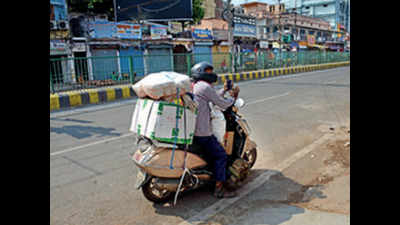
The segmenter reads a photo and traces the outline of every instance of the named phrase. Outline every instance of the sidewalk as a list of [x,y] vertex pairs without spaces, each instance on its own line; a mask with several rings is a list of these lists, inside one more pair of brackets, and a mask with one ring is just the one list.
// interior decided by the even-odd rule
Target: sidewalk
[[[305,152],[300,158],[289,163],[284,166],[279,166],[274,169],[255,169],[250,176],[249,182],[237,191],[248,193],[239,199],[224,199],[217,202],[215,207],[206,210],[198,217],[191,218],[181,224],[214,225],[251,225],[255,224],[278,225],[350,225],[350,145],[350,139],[349,126],[339,125],[332,131],[328,128],[322,128],[328,134],[316,142]],[[257,180],[263,182],[258,185]]]
[[[86,89],[74,91],[63,92],[55,94],[50,94],[50,111],[52,111],[91,104],[99,104],[116,100],[137,97],[130,85],[120,85],[118,86],[106,87],[102,88]],[[306,72],[333,68],[341,66],[347,66],[351,63],[348,61],[346,62],[308,65],[291,67],[269,69],[265,70],[250,71],[237,73],[220,74],[218,80],[217,84],[223,84],[228,79],[238,82],[248,80],[258,79],[283,75],[293,74],[301,72]]]

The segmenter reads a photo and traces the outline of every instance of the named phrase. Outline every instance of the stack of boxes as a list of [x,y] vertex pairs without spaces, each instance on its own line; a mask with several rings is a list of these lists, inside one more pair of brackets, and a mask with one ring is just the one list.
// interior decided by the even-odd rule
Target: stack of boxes
[[[191,144],[193,139],[197,114],[197,110],[192,108],[184,107],[182,102],[179,98],[181,93],[179,90],[183,87],[179,87],[177,78],[176,85],[178,95],[177,98],[166,101],[161,98],[157,99],[153,99],[148,96],[139,98],[136,105],[132,118],[132,121],[130,131],[135,133],[139,136],[144,136],[152,140],[174,144]],[[161,78],[164,74],[159,73],[147,76],[157,76]],[[144,84],[136,84],[140,86]],[[134,90],[138,90],[137,86]],[[186,87],[186,90],[191,88]]]

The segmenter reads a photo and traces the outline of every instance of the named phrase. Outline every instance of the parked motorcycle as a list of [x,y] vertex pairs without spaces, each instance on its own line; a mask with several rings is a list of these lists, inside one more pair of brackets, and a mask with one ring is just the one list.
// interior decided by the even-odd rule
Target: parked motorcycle
[[[182,145],[173,145],[164,143],[155,145],[152,140],[140,135],[137,140],[137,150],[132,156],[132,160],[139,169],[137,175],[136,188],[142,190],[144,196],[150,201],[157,203],[163,203],[168,201],[175,195],[175,203],[178,194],[184,192],[208,185],[215,184],[213,165],[210,160],[203,153],[202,149],[198,146],[192,144],[188,146]],[[257,156],[256,144],[250,138],[251,131],[246,121],[242,115],[238,114],[238,110],[244,106],[244,100],[239,98],[234,105],[223,112],[226,122],[226,133],[223,145],[228,153],[227,172],[227,185],[232,189],[236,189],[240,187],[243,182],[248,176],[250,170],[255,163]]]

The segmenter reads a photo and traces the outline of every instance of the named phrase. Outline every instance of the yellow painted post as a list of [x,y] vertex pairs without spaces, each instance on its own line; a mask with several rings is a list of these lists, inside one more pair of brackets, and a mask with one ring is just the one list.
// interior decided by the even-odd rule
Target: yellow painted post
[[222,84],[224,84],[226,79],[224,74],[223,76],[222,74],[221,79]]
[[231,74],[228,75],[230,81],[231,79],[233,82],[233,75]]
[[76,92],[71,92],[73,93],[68,93],[70,102],[70,106],[72,107],[73,106],[77,106],[82,104],[81,96],[80,93]]
[[89,96],[90,104],[95,104],[99,103],[99,99],[98,92],[95,90],[91,91],[89,90],[88,92]]
[[58,94],[50,94],[50,111],[52,110],[56,110],[60,109],[59,97]]
[[111,88],[107,88],[109,89],[106,89],[107,101],[110,101],[115,100],[115,90]]
[[128,85],[127,87],[123,87],[122,90],[122,98],[129,98],[130,96],[130,89]]

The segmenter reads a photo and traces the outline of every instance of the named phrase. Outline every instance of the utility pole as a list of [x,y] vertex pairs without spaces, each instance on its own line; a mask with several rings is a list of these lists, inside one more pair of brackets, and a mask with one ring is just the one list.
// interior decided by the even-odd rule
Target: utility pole
[[113,0],[114,10],[114,21],[117,22],[117,11],[116,0]]
[[231,7],[231,0],[228,0],[226,9],[222,12],[222,17],[228,24],[228,36],[229,50],[231,58],[231,69],[232,73],[235,72],[236,72],[234,67],[235,59],[234,54],[233,35],[233,21],[234,13]]
[[278,0],[278,11],[279,9],[278,13],[280,14],[278,14],[279,18],[278,16],[279,32],[280,36],[279,37],[279,57],[280,67],[282,63],[282,32],[280,19],[281,17],[281,13],[280,0]]

